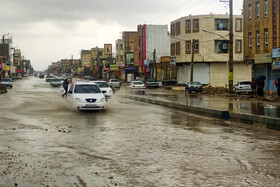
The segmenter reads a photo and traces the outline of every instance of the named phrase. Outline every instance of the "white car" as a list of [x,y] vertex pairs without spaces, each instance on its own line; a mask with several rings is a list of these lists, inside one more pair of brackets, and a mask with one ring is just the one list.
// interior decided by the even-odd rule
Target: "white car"
[[82,82],[77,82],[72,84],[69,90],[67,98],[74,106],[76,108],[79,110],[101,110],[105,109],[106,100],[104,95],[97,84],[93,82],[88,82],[80,81]]
[[112,89],[113,88],[119,89],[120,88],[122,84],[121,81],[120,81],[117,79],[110,79],[108,82],[108,83]]
[[145,86],[144,82],[140,81],[132,81],[130,85],[129,86],[130,89],[132,93],[135,92],[139,92],[143,94],[145,94],[146,88],[146,84]]
[[250,81],[241,81],[239,82],[235,85],[234,90],[236,94],[245,93],[250,93],[252,92],[251,83]]
[[112,97],[113,93],[112,89],[106,81],[92,81],[97,84],[104,95],[106,99],[108,99]]

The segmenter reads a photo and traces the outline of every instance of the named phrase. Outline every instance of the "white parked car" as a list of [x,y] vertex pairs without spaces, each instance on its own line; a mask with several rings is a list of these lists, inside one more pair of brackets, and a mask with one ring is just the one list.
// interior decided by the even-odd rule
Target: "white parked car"
[[234,90],[236,94],[244,93],[248,93],[250,94],[252,92],[251,83],[250,81],[242,81],[238,82],[234,87]]
[[105,109],[106,100],[104,95],[97,84],[93,82],[88,82],[80,81],[82,82],[77,82],[72,84],[69,90],[67,98],[74,106],[76,108],[79,110],[100,110]]
[[113,93],[112,89],[106,81],[92,81],[98,85],[104,95],[106,99],[108,99],[112,97]]
[[146,84],[145,86],[144,82],[140,81],[132,81],[130,85],[129,86],[130,89],[132,93],[135,92],[139,92],[143,94],[145,94],[146,88]]
[[122,84],[121,81],[120,81],[117,79],[111,79],[108,81],[108,85],[109,84],[111,88],[117,88],[117,89],[121,87]]
[[13,82],[11,78],[3,78],[0,83],[0,85],[6,86],[7,87],[12,88],[13,86],[12,82]]

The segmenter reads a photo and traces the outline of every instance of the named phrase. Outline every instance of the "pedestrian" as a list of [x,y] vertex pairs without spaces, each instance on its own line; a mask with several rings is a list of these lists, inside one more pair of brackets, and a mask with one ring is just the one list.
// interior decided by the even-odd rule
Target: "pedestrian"
[[62,96],[62,97],[66,96],[67,98],[68,88],[69,82],[67,78],[63,81],[63,87],[65,91],[65,92]]
[[277,93],[279,97],[280,95],[280,78],[278,78],[276,82],[275,80],[276,87],[277,89]]
[[252,95],[256,96],[254,95],[256,95],[257,84],[257,80],[256,82],[255,78],[252,78],[251,87],[252,91]]

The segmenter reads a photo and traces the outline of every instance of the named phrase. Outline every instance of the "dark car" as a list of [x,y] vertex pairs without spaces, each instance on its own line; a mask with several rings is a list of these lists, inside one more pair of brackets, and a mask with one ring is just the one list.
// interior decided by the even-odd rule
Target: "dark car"
[[189,89],[189,93],[194,92],[202,92],[203,90],[203,85],[199,82],[190,82],[188,83]]

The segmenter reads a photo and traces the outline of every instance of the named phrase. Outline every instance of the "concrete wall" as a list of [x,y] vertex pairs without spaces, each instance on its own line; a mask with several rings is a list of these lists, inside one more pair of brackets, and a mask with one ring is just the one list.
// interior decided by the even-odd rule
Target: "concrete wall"
[[[228,67],[227,63],[210,63],[210,85],[214,87],[227,87],[228,85]],[[251,78],[252,72],[252,68],[251,64],[243,63],[237,63],[233,65],[233,69],[234,77],[233,84],[235,84],[240,81],[251,81],[252,77]]]

